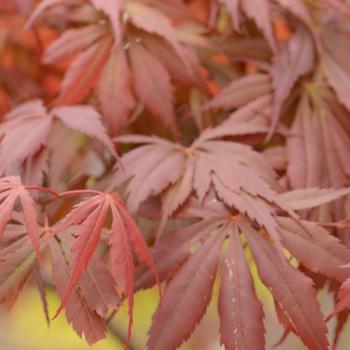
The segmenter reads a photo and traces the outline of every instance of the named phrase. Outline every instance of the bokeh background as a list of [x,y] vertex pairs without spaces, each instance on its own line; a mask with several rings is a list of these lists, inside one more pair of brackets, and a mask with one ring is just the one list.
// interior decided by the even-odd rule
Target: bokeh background
[[[126,306],[123,306],[111,322],[108,337],[104,340],[91,347],[83,340],[78,337],[66,321],[63,313],[48,326],[43,312],[39,294],[35,288],[29,285],[24,291],[19,300],[10,314],[2,307],[0,314],[0,350],[124,350],[122,338],[125,338],[128,320],[128,312]],[[131,344],[133,350],[139,350],[146,349],[147,332],[150,325],[152,315],[158,303],[159,299],[156,289],[138,292],[135,296],[134,324]],[[217,288],[215,288],[213,298],[205,316],[190,339],[179,349],[184,350],[217,350],[221,349],[218,336],[219,320],[217,314]],[[278,341],[283,333],[282,327],[278,324],[274,310],[273,301],[268,291],[255,275],[255,283],[258,295],[263,304],[265,315],[267,350],[274,349],[273,345]],[[297,337],[291,333],[284,342],[275,349],[280,350],[302,350],[306,349]],[[338,350],[350,350],[350,326],[348,322],[339,341]],[[321,291],[318,296],[325,314],[329,313],[333,306],[333,302],[326,291]],[[50,315],[52,316],[59,305],[58,300],[53,292],[47,291]],[[329,326],[330,333],[329,337],[331,342],[333,338],[334,321],[330,321]]]

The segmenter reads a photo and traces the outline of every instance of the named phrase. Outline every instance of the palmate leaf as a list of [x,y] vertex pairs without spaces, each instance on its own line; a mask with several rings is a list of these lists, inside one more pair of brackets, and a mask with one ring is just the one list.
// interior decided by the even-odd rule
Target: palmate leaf
[[101,235],[107,220],[107,215],[111,210],[112,218],[111,230],[109,242],[111,252],[112,268],[111,272],[114,278],[118,283],[122,282],[125,295],[128,297],[130,318],[129,319],[129,329],[127,341],[129,341],[131,333],[133,305],[134,281],[135,268],[133,258],[133,251],[150,268],[155,276],[156,281],[158,281],[157,273],[155,265],[141,234],[127,212],[121,199],[116,193],[108,194],[89,190],[85,191],[78,191],[68,192],[63,195],[76,194],[90,194],[91,197],[77,204],[67,216],[58,224],[57,229],[59,231],[65,230],[73,226],[76,226],[74,233],[77,237],[73,242],[71,246],[72,253],[71,272],[70,276],[67,280],[61,299],[61,305],[56,313],[56,317],[66,305],[71,295],[87,269],[100,241]]
[[[22,175],[23,179],[33,180],[29,184],[33,185],[42,184],[36,181],[42,181],[42,173],[48,170],[48,162],[50,158],[49,146],[54,132],[54,125],[60,121],[70,129],[75,130],[101,142],[114,156],[117,156],[113,146],[101,122],[100,116],[92,107],[79,105],[68,107],[57,107],[48,111],[41,100],[33,100],[17,107],[4,116],[4,121],[0,128],[0,173],[3,175]],[[20,144],[17,140],[21,140]]]
[[301,26],[293,35],[278,55],[274,56],[274,61],[270,72],[272,79],[274,92],[273,96],[272,121],[270,136],[275,129],[280,118],[282,106],[289,95],[295,82],[302,76],[312,71],[315,59],[315,51],[311,35],[303,28]]
[[[67,319],[79,336],[84,336],[88,343],[92,344],[105,337],[106,332],[105,325],[105,320],[95,311],[89,307],[81,292],[78,288],[75,288],[66,300],[65,311]],[[49,244],[53,270],[53,281],[58,294],[62,301],[65,291],[65,287],[70,275],[70,267],[68,263],[69,255],[67,256],[64,249],[59,242],[54,238],[52,238]]]
[[[195,192],[201,202],[211,186],[215,188],[218,198],[228,205],[233,206],[266,228],[279,246],[279,238],[274,217],[274,206],[283,207],[272,187],[277,186],[274,181],[275,175],[269,164],[262,157],[247,146],[233,142],[215,140],[222,137],[253,133],[262,130],[261,126],[255,126],[255,124],[233,123],[229,127],[225,125],[212,129],[208,129],[187,148],[155,137],[123,136],[116,138],[116,141],[123,142],[146,143],[146,144],[125,154],[122,159],[124,170],[118,169],[116,176],[116,186],[130,179],[126,187],[127,203],[131,212],[136,212],[144,201],[151,196],[162,194],[163,198],[162,214],[158,233],[162,232],[168,218]],[[170,174],[168,168],[174,169]]]
[[19,177],[15,176],[10,176],[0,178],[0,199],[3,201],[0,205],[0,239],[1,239],[8,224],[12,217],[15,205],[18,200],[20,202],[23,215],[24,224],[37,256],[40,260],[40,246],[39,241],[40,229],[37,220],[37,215],[34,202],[28,190],[22,184]]
[[345,119],[348,115],[347,111],[338,103],[334,96],[324,83],[321,76],[321,78],[310,84],[304,92],[298,107],[296,115],[291,131],[291,135],[287,140],[287,149],[289,158],[288,175],[292,187],[295,188],[328,186],[337,188],[348,184],[348,179],[349,167],[346,161],[350,143],[349,132]]
[[[241,233],[247,238],[247,245],[252,252],[262,281],[270,290],[275,299],[280,322],[285,326],[286,331],[292,331],[297,334],[309,349],[328,349],[326,325],[323,319],[311,280],[288,263],[282,264],[281,259],[271,241],[265,238],[266,232],[244,216],[213,202],[212,195],[206,198],[204,206],[199,206],[193,202],[185,211],[185,217],[200,219],[196,223],[188,225],[183,229],[184,236],[188,237],[188,242],[197,242],[198,250],[190,255],[186,254],[182,264],[178,259],[173,259],[174,265],[166,268],[168,284],[155,314],[148,344],[149,348],[176,349],[188,338],[204,314],[208,301],[201,298],[204,291],[203,283],[210,284],[211,268],[215,270],[211,248],[206,249],[208,261],[202,254],[205,245],[215,246],[216,263],[219,259],[221,249],[216,244],[222,246],[225,237],[229,240],[226,254],[222,261],[222,273],[219,300],[219,307],[221,340],[226,349],[264,349],[263,311],[255,293],[252,277],[245,259],[239,236]],[[278,222],[284,245],[299,261],[309,268],[339,281],[344,281],[350,273],[346,270],[342,271],[342,265],[349,260],[349,250],[317,224],[285,217],[278,217]],[[173,248],[172,241],[164,236],[153,248],[154,252],[163,250]],[[201,268],[195,269],[199,259]],[[191,301],[195,294],[198,301]],[[183,250],[184,245],[180,244],[178,249]],[[206,274],[202,275],[202,268],[206,270]],[[175,258],[174,251],[170,253]]]
[[[109,15],[114,31],[110,28],[109,23],[96,12],[98,20],[92,23],[89,17],[85,18],[87,25],[76,29],[69,29],[59,38],[50,45],[44,55],[44,62],[49,64],[58,62],[72,55],[77,55],[64,75],[58,100],[59,105],[75,104],[84,100],[90,92],[94,89],[99,100],[105,123],[109,132],[115,135],[119,133],[120,129],[126,126],[131,112],[135,105],[134,96],[160,121],[172,131],[176,133],[176,126],[173,102],[173,93],[170,78],[187,81],[190,85],[201,85],[200,81],[194,73],[197,63],[190,59],[186,49],[177,39],[170,19],[156,7],[139,1],[111,1],[93,0],[93,5]],[[116,7],[123,13],[123,33],[121,33],[120,23],[116,24],[118,17]],[[162,51],[168,51],[167,54],[156,55],[158,50]],[[172,59],[170,66],[167,60],[170,51]]]

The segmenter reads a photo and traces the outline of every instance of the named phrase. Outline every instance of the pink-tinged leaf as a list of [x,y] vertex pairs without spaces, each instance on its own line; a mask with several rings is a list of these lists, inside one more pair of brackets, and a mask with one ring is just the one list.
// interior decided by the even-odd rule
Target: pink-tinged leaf
[[[66,283],[64,292],[61,297],[61,305],[56,313],[56,317],[62,309],[66,306],[69,299],[76,288],[84,273],[91,277],[91,270],[87,272],[89,264],[96,250],[108,217],[108,212],[111,211],[112,216],[111,231],[109,240],[112,265],[111,273],[117,283],[123,286],[124,296],[128,296],[129,306],[129,319],[128,336],[126,342],[127,347],[131,334],[133,306],[134,282],[135,270],[132,245],[137,256],[149,266],[154,274],[158,282],[157,272],[154,263],[146,245],[137,227],[129,216],[120,197],[116,193],[108,194],[95,191],[83,190],[77,190],[64,193],[65,196],[69,195],[86,194],[92,195],[92,197],[77,205],[58,225],[57,229],[61,231],[72,226],[74,227],[74,235],[78,237],[72,242],[71,249],[73,255],[71,265],[72,272]],[[103,305],[96,308],[96,304],[94,307],[98,313],[105,312],[105,308]],[[85,299],[89,300],[90,296]]]
[[[42,115],[37,115],[33,114],[30,116],[26,117],[22,115],[17,118],[12,118],[3,124],[4,137],[2,139],[0,145],[0,168],[3,173],[12,165],[18,162],[22,162],[27,158],[33,155],[40,150],[41,147],[46,144],[47,140],[52,124],[52,119],[47,116],[46,112]],[[18,140],[22,140],[19,144]]]
[[348,92],[350,88],[349,71],[350,67],[348,58],[349,42],[349,30],[346,23],[341,20],[330,23],[326,23],[321,33],[322,51],[322,67],[328,80],[330,85],[331,85],[340,101],[345,105],[348,110],[350,110],[350,101]]
[[[21,119],[25,119],[29,117],[38,116],[42,116],[46,115],[47,112],[42,100],[39,99],[35,99],[21,104],[10,111],[5,115],[4,119],[7,120],[16,119],[20,118]],[[1,134],[3,130],[1,127]]]
[[[309,84],[300,101],[290,135],[287,139],[287,154],[289,159],[288,170],[288,177],[292,188],[310,187],[329,188],[336,188],[348,186],[350,172],[349,163],[346,159],[350,145],[350,132],[347,126],[348,111],[342,106],[339,103],[330,89],[325,83],[321,76],[313,82]],[[319,96],[316,101],[312,96]],[[339,211],[337,215],[344,215]]]
[[285,248],[301,263],[310,270],[316,273],[320,273],[339,282],[343,282],[350,274],[350,269],[342,266],[350,262],[350,250],[335,237],[329,233],[318,224],[305,221],[296,222],[288,218],[279,217],[277,220],[279,225],[279,231]]
[[[65,312],[67,320],[73,327],[79,336],[84,336],[89,344],[92,344],[106,337],[105,322],[103,318],[89,308],[80,291],[78,288],[74,288],[72,292],[65,303]],[[53,237],[50,241],[50,248],[53,270],[53,279],[57,292],[63,302],[66,289],[66,285],[70,277],[70,268],[67,262],[68,258],[65,253],[64,249],[57,240]]]
[[58,309],[55,316],[56,317],[65,306],[68,299],[83,274],[86,270],[89,263],[97,247],[106,220],[108,209],[108,202],[106,198],[102,198],[100,202],[94,210],[90,213],[79,227],[76,233],[77,239],[72,243],[71,249],[74,254],[72,261],[72,273],[67,283],[65,292],[61,299],[61,305]]
[[0,220],[0,232],[2,236],[4,230],[12,216],[13,211],[17,198],[20,201],[22,209],[24,225],[27,233],[33,245],[35,251],[39,260],[41,260],[40,253],[40,246],[39,241],[40,229],[37,220],[37,215],[35,209],[35,204],[29,193],[21,183],[19,177],[15,176],[13,177],[3,177],[0,181],[0,200],[4,200],[1,205],[2,209]]
[[244,254],[237,229],[233,229],[227,250],[226,257],[224,260],[219,299],[220,330],[221,338],[221,342],[227,350],[263,350],[265,342],[264,336],[263,315],[262,307],[255,293],[253,280],[247,263]]
[[86,271],[82,276],[79,285],[81,288],[81,293],[88,305],[90,309],[94,310],[97,314],[106,319],[109,317],[109,310],[116,310],[119,306],[121,302],[120,298],[116,290],[114,279],[104,262],[97,256],[92,256],[91,262]]
[[13,211],[17,198],[20,201],[22,209],[24,225],[27,233],[31,240],[35,251],[40,261],[40,250],[39,239],[40,229],[37,220],[37,215],[35,209],[35,204],[29,193],[21,183],[19,177],[15,176],[13,177],[3,177],[0,181],[0,200],[3,200],[1,207],[2,209],[0,219],[0,233],[3,235],[4,230],[12,216]]
[[48,162],[49,158],[49,153],[46,147],[42,147],[37,153],[30,157],[26,159],[23,165],[23,169],[22,182],[27,185],[33,185],[31,186],[41,185],[44,179],[44,175],[49,173],[49,166]]
[[314,66],[315,52],[311,36],[308,32],[303,29],[299,29],[288,42],[281,54],[276,56],[271,71],[274,93],[273,107],[272,112],[272,122],[270,136],[280,119],[280,114],[282,107],[297,79],[312,70]]
[[[157,270],[149,250],[140,231],[138,227],[131,218],[124,207],[124,205],[119,205],[119,213],[125,227],[128,233],[130,241],[132,244],[137,255],[148,267],[153,274],[156,279],[158,285],[160,288],[159,284]],[[115,199],[118,194],[113,194]],[[116,199],[117,203],[121,199]]]
[[[181,175],[183,165],[184,155],[179,152],[165,152],[164,156],[159,159],[155,155],[154,153],[149,155],[154,157],[153,161],[146,165],[151,168],[145,173],[141,172],[136,176],[134,178],[130,184],[136,190],[131,192],[128,198],[128,207],[131,212],[136,212],[142,202],[143,202],[151,195],[156,195],[165,189],[168,185],[176,182]],[[144,158],[143,160],[145,163],[148,159]],[[171,173],[168,172],[169,169],[173,169]]]
[[128,333],[126,343],[126,348],[130,339],[133,320],[134,293],[135,287],[134,274],[135,276],[135,269],[130,239],[128,235],[122,219],[117,209],[113,205],[111,208],[113,217],[111,237],[109,243],[111,247],[111,251],[112,273],[116,281],[118,282],[122,281],[125,293],[128,299],[128,306],[129,316]]
[[227,136],[238,136],[254,134],[261,133],[266,133],[268,129],[262,125],[251,123],[240,122],[236,122],[232,119],[228,119],[218,126],[214,128],[210,128],[203,130],[197,141],[207,140],[217,138],[221,138]]
[[194,164],[193,158],[187,158],[185,164],[184,175],[167,191],[163,197],[162,202],[162,217],[159,225],[158,232],[158,237],[160,233],[161,234],[169,217],[187,200],[190,195],[192,191],[193,186]]
[[249,102],[232,113],[229,116],[222,124],[228,124],[241,122],[246,123],[250,123],[253,125],[258,125],[269,126],[271,122],[272,103],[273,99],[272,93],[265,95],[263,95],[254,100]]
[[337,302],[332,313],[327,317],[327,321],[328,320],[334,316],[345,310],[348,310],[350,307],[350,278],[348,278],[341,286],[337,296],[338,301]]
[[109,17],[112,24],[115,40],[116,45],[120,44],[122,33],[121,34],[120,17],[120,13],[123,7],[124,1],[125,0],[91,0],[92,3],[97,10],[101,10],[102,11]]
[[7,198],[1,203],[0,208],[0,239],[2,239],[4,234],[4,232],[8,224],[11,219],[14,208],[15,203],[17,199],[17,192],[13,192],[8,194]]
[[158,35],[162,37],[171,45],[175,52],[182,61],[184,65],[190,69],[188,59],[184,50],[177,40],[173,26],[169,18],[159,11],[154,7],[148,6],[141,2],[131,1],[127,1],[125,8],[126,13],[130,16],[130,21],[137,27],[147,32],[152,33]]
[[231,190],[225,186],[215,177],[213,179],[215,189],[219,198],[225,203],[236,209],[240,213],[247,216],[252,220],[258,223],[261,227],[265,228],[276,245],[277,250],[282,260],[283,258],[283,246],[281,243],[281,238],[277,228],[278,228],[273,207],[259,198],[255,198],[245,193],[238,193]]
[[258,28],[262,31],[272,50],[276,52],[276,44],[272,29],[271,20],[271,10],[270,5],[268,0],[244,0],[241,2],[241,6],[247,17],[252,18],[255,22]]
[[40,298],[45,316],[46,321],[48,326],[50,325],[50,319],[48,305],[46,289],[45,285],[45,281],[44,281],[39,268],[37,265],[37,267],[33,269],[32,278],[37,287],[39,292]]
[[128,135],[121,135],[114,138],[113,139],[114,141],[124,143],[148,144],[156,143],[171,146],[169,145],[173,145],[173,143],[165,139],[163,139],[157,136],[151,136],[135,134],[130,134]]
[[111,153],[115,155],[116,153],[112,142],[108,136],[104,127],[101,121],[101,117],[92,107],[88,106],[78,105],[70,107],[58,107],[52,110],[51,114],[57,117],[65,124],[69,127],[82,133],[98,140],[108,148]]
[[99,73],[100,73],[108,57],[112,43],[112,39],[109,37],[105,37],[102,41],[98,41],[77,56],[66,72],[62,83],[57,103],[59,105],[64,105],[75,104],[83,100],[94,86],[97,81]]
[[[117,309],[121,302],[120,298],[117,292],[114,279],[106,265],[97,255],[96,255],[91,258],[91,262],[87,268],[85,273],[83,273],[78,285],[80,294],[85,300],[89,308],[103,318],[107,319],[109,311]],[[62,231],[56,236],[60,242],[60,244],[69,263],[72,261],[72,254],[69,248],[73,240],[73,237],[68,230],[66,231]]]
[[257,267],[259,275],[266,286],[270,288],[272,294],[279,304],[285,314],[294,326],[294,330],[308,348],[314,350],[328,350],[327,330],[325,322],[321,313],[315,290],[312,285],[312,281],[297,270],[287,263],[281,265],[281,261],[276,251],[262,236],[249,225],[240,223],[240,228],[246,237],[248,241],[249,246],[252,251]]
[[4,249],[1,250],[0,257],[0,302],[3,302],[7,299],[9,299],[9,307],[11,308],[14,304],[19,294],[34,268],[36,263],[36,257],[31,244],[27,237],[23,237],[14,243]]
[[313,187],[321,187],[322,183],[321,178],[322,170],[324,159],[322,153],[320,150],[322,146],[320,141],[321,137],[320,127],[317,120],[318,118],[312,110],[310,103],[306,97],[303,97],[298,107],[293,125],[291,129],[291,134],[287,139],[287,153],[289,161],[288,164],[288,177],[291,183],[292,188]]
[[204,111],[205,110],[213,108],[222,108],[226,109],[228,108],[245,106],[249,102],[263,95],[266,95],[272,92],[271,81],[268,75],[260,73],[246,76],[237,80],[234,80],[228,85],[216,96],[202,107]]
[[[118,186],[122,184],[130,178],[132,178],[127,189],[127,195],[134,192],[136,188],[144,184],[145,178],[150,174],[152,175],[153,168],[165,159],[171,152],[171,148],[167,147],[160,147],[157,145],[150,144],[135,149],[123,155],[122,161],[123,165],[123,169],[119,163],[115,177],[115,185]],[[130,201],[128,201],[128,206],[130,210]],[[137,196],[136,192],[133,196]],[[164,185],[167,186],[168,182]]]
[[147,345],[149,350],[170,350],[175,349],[181,345],[192,333],[196,326],[203,316],[210,301],[221,249],[224,237],[223,232],[219,232],[206,240],[206,241],[180,269],[175,276],[169,283],[164,293],[157,310],[153,317],[153,322],[149,332],[149,337]]
[[159,59],[168,71],[173,80],[186,86],[196,86],[200,89],[205,90],[204,84],[196,69],[198,69],[198,62],[194,59],[189,62],[191,70],[189,70],[178,56],[179,55],[174,54],[174,50],[168,42],[163,39],[151,34],[142,33],[141,39],[143,43],[148,50]]
[[83,200],[74,206],[74,207],[58,225],[57,225],[59,230],[62,231],[66,229],[71,226],[80,224],[85,220],[87,216],[91,214],[96,207],[100,202],[102,197],[98,196],[94,196],[94,197]]
[[122,48],[118,47],[112,48],[110,56],[101,73],[97,86],[97,93],[100,101],[104,119],[108,129],[112,135],[116,135],[127,123],[127,119],[135,104],[135,101],[130,89],[130,75],[129,68],[125,52]]
[[176,119],[173,107],[173,93],[169,75],[167,71],[159,60],[139,43],[133,42],[130,46],[130,58],[132,67],[135,90],[139,98],[152,113],[159,118],[162,123],[173,132],[177,134]]
[[294,210],[299,210],[308,209],[319,206],[323,205],[336,200],[342,197],[350,194],[350,189],[346,188],[334,189],[306,188],[308,189],[299,189],[283,193],[279,197],[280,199],[285,205]]
[[37,222],[37,214],[35,208],[35,202],[31,197],[29,193],[25,188],[21,188],[18,192],[18,196],[21,203],[22,210],[24,221],[25,226],[28,234],[32,242],[35,252],[40,261],[40,246],[39,242],[40,228]]
[[[17,239],[22,238],[26,235],[27,231],[23,223],[17,223],[15,224],[9,224],[7,225],[2,237],[3,241],[5,242],[13,240],[19,240]],[[11,218],[14,219],[15,213],[14,211]]]
[[79,52],[80,51],[85,49],[100,39],[107,33],[105,28],[103,26],[93,25],[89,25],[82,28],[66,30],[62,35],[62,36],[55,40],[46,50],[43,58],[43,62],[47,64],[58,62]]
[[197,194],[199,201],[201,202],[203,201],[205,196],[208,192],[210,187],[211,181],[211,176],[210,171],[207,166],[207,162],[206,155],[204,154],[199,154],[196,159],[193,183],[193,187]]

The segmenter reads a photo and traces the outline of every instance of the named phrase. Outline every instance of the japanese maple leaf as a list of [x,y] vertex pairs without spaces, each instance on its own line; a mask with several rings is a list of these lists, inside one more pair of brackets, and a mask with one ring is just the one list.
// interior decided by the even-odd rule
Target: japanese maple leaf
[[[321,188],[337,188],[348,186],[350,171],[348,159],[350,152],[350,134],[347,125],[348,112],[337,100],[332,92],[327,86],[321,76],[313,82],[309,83],[302,92],[290,133],[287,139],[287,158],[288,162],[287,173],[290,184],[293,189],[314,187]],[[341,200],[327,208],[322,215],[329,221],[331,215],[337,220],[343,219],[346,214]]]
[[[90,345],[105,337],[106,331],[106,324],[110,310],[114,310],[120,305],[120,299],[116,291],[114,278],[104,262],[96,255],[95,255],[77,285],[72,291],[67,300],[65,306],[65,313],[68,321],[73,327],[79,336],[84,335]],[[70,276],[70,271],[72,259],[72,254],[70,247],[73,240],[71,233],[74,229],[73,227],[65,231],[57,232],[54,226],[49,242],[50,253],[52,262],[53,276],[53,282],[56,288],[58,294],[62,299],[65,294],[66,286]]]
[[121,39],[120,16],[122,7],[125,0],[87,0],[89,1],[81,0],[42,0],[35,9],[32,13],[27,23],[27,27],[31,26],[46,10],[52,7],[59,5],[67,5],[79,3],[89,2],[94,6],[96,10],[101,11],[107,16],[109,17],[112,24],[114,35],[118,43]]
[[127,124],[129,116],[135,105],[135,95],[140,102],[171,131],[176,132],[176,126],[175,115],[173,106],[174,98],[172,90],[171,78],[192,85],[198,85],[198,80],[194,74],[194,67],[187,51],[178,41],[170,19],[155,7],[144,3],[130,0],[125,2],[101,1],[94,0],[93,3],[97,9],[101,9],[111,15],[117,12],[111,9],[112,3],[123,4],[123,29],[122,34],[123,40],[120,40],[121,33],[111,29],[110,24],[104,17],[93,23],[87,19],[87,25],[79,28],[66,30],[63,35],[49,46],[44,56],[44,62],[49,64],[58,62],[65,58],[77,54],[71,65],[65,74],[58,99],[59,105],[75,104],[84,100],[93,88],[99,100],[107,128],[112,134],[116,134]]
[[349,49],[349,44],[350,32],[348,23],[345,19],[338,15],[330,18],[323,19],[323,26],[321,26],[320,35],[320,57],[322,64],[322,68],[329,83],[334,90],[340,102],[350,111],[350,101],[348,92],[350,87],[349,78],[349,72],[350,66],[347,57],[347,53]]
[[[279,312],[293,326],[290,330],[297,334],[309,349],[329,349],[326,334],[326,327],[311,280],[288,263],[282,265],[276,250],[259,227],[243,215],[230,211],[212,197],[207,197],[204,206],[189,206],[187,213],[188,217],[201,219],[195,223],[186,227],[187,240],[201,242],[198,249],[180,263],[175,258],[178,253],[175,249],[169,249],[168,262],[173,259],[174,267],[159,305],[153,317],[153,321],[149,334],[148,349],[177,349],[192,333],[204,314],[211,298],[212,290],[219,265],[221,265],[221,276],[218,309],[219,307],[221,341],[226,349],[264,349],[264,338],[263,311],[254,289],[253,279],[246,260],[240,236],[244,235],[255,260],[259,275],[265,285],[269,288],[279,307]],[[319,271],[327,276],[335,277],[339,280],[343,280],[350,271],[342,271],[342,264],[350,259],[350,251],[335,238],[316,224],[307,222],[301,224],[288,217],[278,217],[279,225],[285,246],[300,261],[314,271]],[[221,260],[221,250],[225,238],[229,241],[225,255]],[[159,242],[154,247],[155,251],[159,243],[164,251],[164,242]],[[179,245],[179,249],[183,251],[183,245]],[[160,261],[159,267],[164,267]]]
[[28,190],[31,189],[37,189],[41,191],[53,192],[48,189],[37,187],[24,186],[18,176],[9,176],[7,177],[1,177],[0,180],[0,239],[3,237],[6,228],[14,213],[15,215],[14,209],[17,202],[20,203],[23,216],[23,222],[27,233],[31,241],[37,256],[40,261],[40,243],[39,245],[40,228],[37,221],[37,214],[35,208],[35,204]]
[[71,263],[71,274],[66,284],[65,290],[61,298],[61,307],[57,310],[56,317],[66,305],[71,294],[80,280],[82,275],[87,269],[97,247],[110,212],[112,217],[111,229],[109,242],[112,265],[111,272],[117,282],[123,282],[125,294],[128,298],[129,308],[129,317],[128,340],[131,334],[135,269],[133,257],[133,249],[141,260],[145,262],[152,271],[158,280],[156,269],[148,248],[138,228],[129,215],[121,199],[117,193],[107,194],[95,191],[84,190],[64,193],[63,195],[76,194],[88,194],[92,197],[78,203],[73,209],[57,226],[57,230],[61,231],[78,224],[74,234],[76,238],[71,246],[73,255]]
[[311,35],[304,29],[300,27],[287,42],[282,45],[278,54],[273,57],[273,63],[268,74],[262,73],[257,73],[245,76],[233,81],[229,84],[216,96],[202,107],[203,110],[218,108],[226,110],[236,108],[236,111],[231,114],[232,119],[258,122],[260,120],[266,124],[270,124],[270,137],[275,130],[281,117],[283,104],[289,96],[294,86],[298,79],[311,71],[313,67],[315,56],[315,52]]
[[286,44],[284,44],[278,55],[275,55],[273,64],[270,71],[274,91],[273,95],[272,120],[270,135],[273,133],[281,116],[282,106],[290,94],[294,85],[298,79],[313,70],[315,58],[315,50],[311,35],[304,28],[300,26],[291,37]]
[[278,187],[275,181],[275,174],[267,161],[248,146],[240,143],[219,140],[226,136],[235,136],[251,134],[266,131],[265,127],[249,123],[226,123],[216,128],[206,130],[188,147],[173,143],[155,136],[141,136],[133,135],[117,137],[115,141],[146,144],[123,155],[122,160],[124,170],[120,169],[116,172],[115,185],[119,185],[129,180],[126,185],[127,204],[131,212],[136,213],[142,203],[147,199],[153,196],[162,195],[162,217],[160,222],[158,235],[162,232],[168,218],[172,215],[195,193],[201,202],[211,187],[215,189],[217,196],[223,203],[244,213],[267,229],[275,241],[279,246],[279,235],[276,229],[273,205],[283,210],[283,205],[279,200],[276,191]]
[[201,111],[206,111],[212,109],[219,109],[224,111],[231,112],[224,123],[230,124],[234,122],[252,123],[253,124],[267,127],[271,125],[271,117],[273,105],[273,92],[272,79],[268,74],[262,73],[256,73],[234,80],[222,89],[220,93],[201,107]]
[[[40,273],[37,271],[38,261],[38,253],[34,249],[31,237],[27,235],[22,235],[19,237],[14,237],[12,234],[9,242],[4,243],[0,242],[0,303],[6,303],[10,309],[13,307],[25,285],[28,281],[31,275]],[[41,227],[36,224],[38,229],[35,233],[35,240],[38,248],[41,253],[46,249],[48,241],[48,237],[42,234],[43,232]],[[29,218],[25,218],[24,225],[20,225],[25,232],[29,231],[26,220]],[[34,222],[35,218],[30,219]]]
[[101,122],[99,114],[92,108],[88,106],[56,107],[48,111],[41,100],[35,100],[22,104],[5,115],[4,120],[0,127],[0,174],[13,175],[21,174],[24,178],[29,179],[29,184],[41,184],[43,172],[48,172],[48,162],[50,158],[49,145],[55,123],[60,121],[69,128],[80,132],[98,140],[109,149],[112,154],[116,155],[113,145],[109,139]]

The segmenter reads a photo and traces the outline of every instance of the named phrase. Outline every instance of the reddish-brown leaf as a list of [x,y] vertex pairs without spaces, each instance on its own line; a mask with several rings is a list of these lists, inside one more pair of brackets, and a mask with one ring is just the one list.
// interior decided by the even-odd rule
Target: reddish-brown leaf
[[[89,344],[92,344],[106,337],[105,320],[94,311],[89,308],[79,289],[78,288],[74,288],[65,303],[65,311],[67,320],[72,326],[79,336],[84,336]],[[70,267],[67,262],[69,260],[64,251],[64,247],[54,238],[52,238],[49,243],[53,269],[53,279],[57,292],[63,302],[63,300],[70,274]]]
[[173,97],[172,88],[169,75],[167,71],[157,57],[145,48],[142,43],[132,42],[129,49],[130,58],[133,74],[135,90],[139,98],[152,113],[160,119],[162,123],[172,131],[176,133],[177,132],[176,119],[173,107]]
[[279,230],[284,245],[297,260],[310,270],[314,272],[322,274],[343,283],[350,274],[350,269],[342,266],[350,262],[350,250],[342,244],[339,240],[317,224],[305,221],[297,222],[287,218],[280,217],[277,219],[279,226]]
[[175,349],[183,343],[192,333],[197,324],[203,316],[210,301],[222,244],[224,237],[222,234],[218,233],[210,237],[206,241],[190,259],[188,259],[168,285],[161,300],[157,310],[154,315],[152,325],[149,332],[148,349],[157,350],[166,350]]
[[260,277],[266,286],[270,288],[271,292],[293,325],[296,333],[310,350],[324,350],[328,349],[327,330],[316,296],[316,292],[312,286],[312,282],[300,272],[287,263],[281,265],[281,261],[276,251],[261,235],[261,234],[248,225],[240,223],[240,228],[247,238],[249,246],[255,259]]
[[263,350],[265,346],[263,319],[263,311],[261,305],[256,296],[252,277],[247,263],[244,254],[239,237],[239,233],[237,228],[233,228],[226,255],[224,260],[219,299],[220,330],[221,336],[221,341],[227,350]]
[[130,74],[125,51],[119,47],[113,47],[108,60],[103,69],[97,85],[97,93],[100,101],[104,119],[109,131],[115,136],[127,123],[127,119],[135,104],[134,98],[130,90]]

